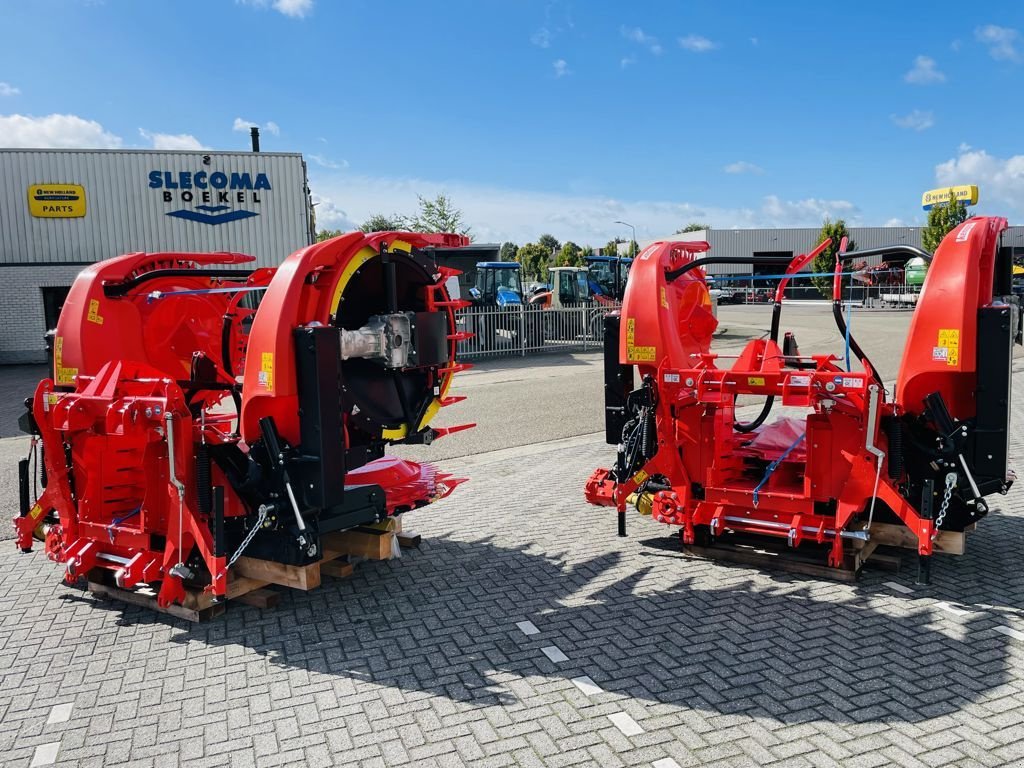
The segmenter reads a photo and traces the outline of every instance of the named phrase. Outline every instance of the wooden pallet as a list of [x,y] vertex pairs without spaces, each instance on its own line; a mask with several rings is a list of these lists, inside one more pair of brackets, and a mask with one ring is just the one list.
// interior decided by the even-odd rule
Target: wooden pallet
[[147,585],[128,590],[118,587],[113,581],[113,573],[105,569],[96,569],[88,575],[87,590],[98,597],[144,607],[193,622],[207,621],[223,614],[226,609],[226,602],[231,601],[262,608],[274,608],[280,600],[282,594],[268,587],[281,586],[306,591],[320,587],[323,577],[346,578],[353,574],[355,560],[386,560],[392,558],[394,541],[402,548],[419,547],[419,535],[402,531],[400,520],[392,520],[386,525],[362,527],[321,537],[324,553],[321,561],[303,566],[289,565],[242,556],[229,571],[225,602],[215,602],[212,594],[199,589],[188,589],[183,604],[162,608],[156,604],[157,590]]
[[[917,538],[904,525],[875,523],[871,527],[871,537],[869,541],[852,540],[842,567],[835,568],[828,566],[828,555],[831,545],[821,545],[806,541],[796,548],[789,548],[785,539],[762,537],[738,533],[718,538],[709,546],[683,545],[683,553],[694,558],[730,562],[768,570],[775,570],[846,582],[854,582],[866,565],[898,574],[902,559],[899,552],[886,551],[893,547],[917,551]],[[966,532],[941,531],[933,542],[934,552],[958,555],[964,554]]]

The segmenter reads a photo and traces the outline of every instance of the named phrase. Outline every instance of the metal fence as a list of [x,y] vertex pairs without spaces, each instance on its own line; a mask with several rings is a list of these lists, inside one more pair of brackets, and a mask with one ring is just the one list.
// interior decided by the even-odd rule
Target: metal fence
[[459,311],[456,316],[458,331],[474,333],[473,338],[459,342],[458,353],[461,358],[476,358],[531,354],[545,352],[599,350],[603,344],[604,316],[619,305],[583,304],[546,309],[527,305],[518,305],[503,307],[470,307]]
[[[922,286],[903,283],[870,286],[862,283],[845,280],[842,290],[842,300],[867,308],[886,309],[913,309],[916,305]],[[716,284],[723,290],[719,300],[719,305],[736,304],[767,304],[772,301],[778,280],[771,277],[758,276],[744,277],[715,277]],[[784,299],[788,301],[809,301],[820,302],[828,300],[806,275],[800,275],[793,278],[784,291]]]

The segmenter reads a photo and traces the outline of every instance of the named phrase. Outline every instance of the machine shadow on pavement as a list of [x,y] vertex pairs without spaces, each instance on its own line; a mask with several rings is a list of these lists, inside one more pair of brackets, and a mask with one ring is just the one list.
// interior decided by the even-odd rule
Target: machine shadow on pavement
[[[570,565],[532,549],[499,547],[489,538],[473,541],[435,538],[398,560],[360,565],[352,579],[326,582],[313,593],[287,591],[277,609],[268,611],[232,606],[227,615],[209,624],[192,625],[144,610],[104,601],[95,607],[122,612],[121,625],[167,624],[179,630],[171,638],[193,654],[240,647],[260,654],[270,666],[298,669],[331,679],[338,694],[364,682],[480,706],[511,705],[543,679],[588,675],[607,692],[653,703],[795,723],[822,721],[845,723],[919,722],[950,713],[983,698],[1010,679],[1008,639],[992,631],[993,615],[975,611],[953,626],[933,603],[907,604],[912,597],[887,593],[878,583],[849,587],[780,573],[768,579],[747,569],[707,564],[692,577],[683,556],[634,557],[613,551]],[[981,554],[1024,536],[1024,520],[1003,516],[979,531],[972,555],[942,561],[936,582],[956,585],[959,571],[969,571],[971,599],[1007,605],[1007,563]],[[554,643],[570,658],[556,666],[539,650]],[[516,621],[529,618],[541,631],[530,638],[517,630]],[[90,600],[66,593],[65,600]]]

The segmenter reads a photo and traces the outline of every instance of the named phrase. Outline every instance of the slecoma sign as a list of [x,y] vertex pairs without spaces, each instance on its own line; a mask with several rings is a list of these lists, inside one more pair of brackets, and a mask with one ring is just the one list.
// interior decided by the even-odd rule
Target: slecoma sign
[[148,173],[149,188],[161,191],[164,203],[181,203],[191,206],[167,212],[167,215],[200,223],[215,225],[257,216],[259,212],[240,208],[232,208],[233,205],[255,206],[262,202],[260,192],[273,190],[270,181],[266,173],[207,171],[176,171],[154,170]]

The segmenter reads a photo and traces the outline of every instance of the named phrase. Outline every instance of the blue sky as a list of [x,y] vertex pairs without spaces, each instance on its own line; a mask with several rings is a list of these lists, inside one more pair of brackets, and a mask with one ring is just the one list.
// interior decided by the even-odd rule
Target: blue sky
[[150,2],[67,0],[36,3],[0,1],[0,146],[97,146],[247,149],[249,121],[263,126],[263,149],[305,153],[322,225],[345,228],[377,212],[411,212],[419,194],[449,193],[481,240],[527,240],[543,232],[596,245],[625,232],[615,219],[634,222],[641,238],[665,235],[696,219],[717,226],[816,226],[826,214],[860,224],[921,223],[920,192],[942,183],[979,183],[980,210],[1024,221],[1024,4],[929,2],[588,2],[288,0]]

